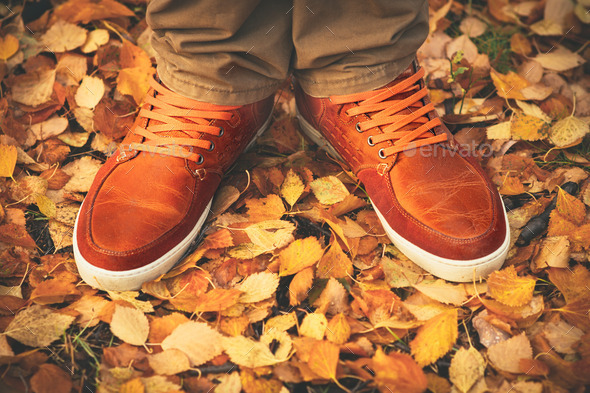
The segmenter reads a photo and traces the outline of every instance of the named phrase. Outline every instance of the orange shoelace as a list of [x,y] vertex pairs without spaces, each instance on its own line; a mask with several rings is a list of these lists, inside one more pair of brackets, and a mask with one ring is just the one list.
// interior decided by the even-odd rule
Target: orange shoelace
[[[447,134],[436,135],[431,131],[442,123],[438,117],[431,119],[426,115],[435,109],[431,102],[425,106],[421,101],[428,93],[426,87],[420,88],[417,83],[424,75],[424,71],[421,67],[416,73],[394,85],[368,92],[330,97],[331,102],[338,105],[357,103],[357,106],[351,108],[346,111],[347,115],[354,116],[361,114],[365,114],[371,119],[357,123],[356,128],[358,132],[363,132],[380,126],[382,133],[368,137],[367,142],[372,146],[392,141],[392,145],[379,149],[379,157],[383,159],[403,151],[427,145],[439,143],[447,140]],[[395,97],[400,95],[405,98]]]
[[132,143],[129,149],[184,158],[200,164],[203,160],[203,155],[193,151],[196,148],[212,151],[214,147],[214,142],[203,138],[206,134],[219,137],[225,132],[222,127],[210,125],[213,120],[230,120],[233,115],[229,111],[239,108],[239,106],[225,106],[205,103],[183,97],[165,87],[152,78],[150,84],[157,94],[148,96],[145,101],[152,109],[142,108],[139,113],[139,117],[149,119],[147,128],[136,126],[133,132],[146,138],[143,143]]

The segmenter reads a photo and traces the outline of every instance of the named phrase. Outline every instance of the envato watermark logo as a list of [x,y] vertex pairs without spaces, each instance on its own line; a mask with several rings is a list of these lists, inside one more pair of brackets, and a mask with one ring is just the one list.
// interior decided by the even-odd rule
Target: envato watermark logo
[[419,147],[418,148],[414,142],[408,144],[402,152],[408,157],[413,157],[417,155],[427,158],[434,157],[441,157],[439,158],[459,156],[461,157],[474,156],[482,158],[492,157],[493,153],[493,149],[491,143],[484,143],[478,144],[472,141],[467,144],[462,144],[456,143],[454,149],[438,144],[432,144]]

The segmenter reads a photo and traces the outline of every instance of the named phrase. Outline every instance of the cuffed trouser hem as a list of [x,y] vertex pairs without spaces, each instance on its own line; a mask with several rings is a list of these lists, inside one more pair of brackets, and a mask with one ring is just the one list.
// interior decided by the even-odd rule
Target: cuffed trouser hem
[[297,81],[306,93],[314,97],[327,97],[333,95],[340,95],[360,93],[376,89],[384,86],[392,81],[405,70],[415,58],[415,54],[411,54],[401,59],[388,63],[376,66],[369,67],[365,67],[355,71],[356,76],[352,77],[333,80],[319,80],[307,78],[299,73],[295,72]]
[[284,81],[280,81],[258,87],[245,90],[220,88],[205,82],[201,84],[197,76],[190,74],[185,75],[181,70],[171,70],[166,67],[166,62],[162,61],[158,61],[157,72],[164,85],[173,91],[185,97],[214,104],[223,105],[247,105],[264,99],[275,93]]

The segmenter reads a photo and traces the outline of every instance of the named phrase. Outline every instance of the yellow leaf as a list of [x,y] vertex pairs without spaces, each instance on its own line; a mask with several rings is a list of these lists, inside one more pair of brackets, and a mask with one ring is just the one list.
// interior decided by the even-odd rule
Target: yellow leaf
[[133,68],[127,68],[121,69],[117,78],[117,90],[122,94],[127,95],[131,95],[136,103],[140,104],[149,89],[149,81],[153,74],[153,70],[146,70],[140,67]]
[[392,351],[386,355],[381,349],[377,349],[376,353],[372,359],[373,366],[372,368],[375,375],[374,381],[382,393],[396,392],[413,393],[421,393],[425,391],[427,387],[427,380],[423,371],[409,355]]
[[256,222],[268,220],[279,220],[285,212],[285,208],[283,202],[279,196],[275,194],[269,194],[266,198],[250,199],[246,200],[246,205],[250,219],[250,221],[254,221]]
[[521,34],[517,33],[511,36],[510,45],[513,52],[526,56],[528,56],[532,51],[532,47],[528,39]]
[[192,366],[198,366],[212,359],[223,351],[222,342],[222,335],[210,327],[206,323],[190,321],[177,326],[169,336],[164,339],[161,345],[164,350],[173,349],[177,349],[183,352],[189,359]]
[[110,327],[113,334],[128,344],[140,346],[146,343],[149,331],[149,323],[144,313],[136,308],[126,307],[117,305],[113,314]]
[[339,242],[334,239],[329,249],[322,257],[317,266],[316,276],[319,278],[340,278],[347,277],[353,273],[353,266],[352,261],[349,256],[345,254],[340,245]]
[[586,211],[584,203],[577,198],[566,192],[563,189],[559,188],[558,192],[556,208],[560,215],[578,225],[581,225],[585,219]]
[[281,196],[285,199],[290,206],[293,206],[297,201],[303,192],[305,188],[303,183],[300,177],[290,168],[281,186],[280,192]]
[[485,369],[485,361],[480,353],[474,348],[470,346],[468,350],[462,347],[456,353],[453,358],[449,370],[450,379],[453,383],[461,392],[465,393],[476,383],[479,378],[483,377]]
[[513,266],[509,266],[502,270],[494,272],[490,275],[487,281],[488,285],[488,291],[491,296],[500,302],[509,306],[515,307],[522,306],[528,303],[532,300],[536,279],[529,277],[519,277],[516,272]]
[[457,322],[458,314],[457,308],[441,313],[428,321],[421,327],[418,330],[416,337],[410,342],[410,346],[412,354],[417,363],[422,367],[434,362],[446,354],[451,349],[457,338],[458,334],[458,326]]
[[295,312],[293,312],[286,314],[273,317],[266,321],[264,325],[264,331],[267,332],[273,329],[280,331],[286,331],[297,324],[297,318]]
[[79,106],[88,108],[93,109],[99,102],[102,98],[104,94],[105,90],[105,86],[103,81],[101,78],[89,76],[84,76],[81,83],[76,92],[75,97],[75,101]]
[[466,291],[463,285],[452,284],[443,280],[440,279],[436,280],[425,280],[418,284],[413,285],[415,288],[427,296],[433,299],[446,304],[452,304],[458,306],[460,306],[468,300]]
[[12,56],[18,51],[19,46],[19,42],[17,38],[10,34],[6,34],[4,37],[0,37],[0,60],[5,61]]
[[346,319],[345,315],[343,313],[339,313],[330,320],[328,324],[326,334],[326,338],[330,341],[336,344],[343,344],[347,342],[349,338],[351,333],[351,329],[349,324]]
[[279,278],[277,274],[266,271],[255,273],[247,277],[243,282],[236,286],[237,289],[243,292],[243,293],[239,300],[243,303],[253,303],[261,301],[273,296],[279,284]]
[[302,239],[297,239],[279,253],[280,269],[279,276],[285,276],[294,274],[314,264],[322,258],[323,250],[317,239],[314,236]]
[[4,145],[0,144],[0,177],[12,177],[17,160],[17,147],[9,145]]
[[313,282],[314,274],[313,269],[310,267],[304,269],[295,275],[290,284],[289,289],[290,305],[295,306],[297,305],[306,298],[312,286]]
[[319,341],[311,353],[308,364],[312,371],[323,378],[334,380],[336,379],[336,372],[339,356],[339,347],[334,344],[327,341]]
[[519,335],[493,345],[488,348],[488,357],[493,364],[498,368],[503,371],[514,373],[523,373],[520,368],[520,363],[521,359],[532,359],[532,349],[529,341],[524,332]]
[[330,205],[343,201],[349,193],[343,183],[335,176],[327,176],[325,177],[319,178],[310,183],[310,186],[314,194],[320,203]]
[[261,341],[256,341],[250,338],[242,336],[236,336],[234,337],[223,337],[222,340],[223,349],[230,358],[232,362],[240,366],[251,368],[270,366],[286,360],[277,358],[271,351],[268,345]]
[[550,134],[550,140],[556,147],[564,147],[572,144],[590,132],[590,127],[588,123],[572,115],[560,120],[552,126]]
[[506,121],[491,126],[487,128],[487,135],[488,139],[511,139],[511,121]]
[[145,391],[145,387],[143,383],[139,377],[138,378],[134,378],[122,384],[119,388],[119,393],[144,393]]
[[319,313],[311,313],[306,315],[303,320],[299,329],[299,335],[307,337],[314,338],[318,340],[322,340],[324,336],[326,329],[328,325],[328,322],[324,314]]
[[36,203],[38,207],[40,212],[47,217],[51,218],[55,216],[57,211],[55,203],[50,199],[47,196],[39,194],[41,195],[37,195],[36,199]]
[[244,229],[249,238],[254,245],[253,249],[258,249],[267,252],[273,251],[277,248],[281,248],[286,246],[293,241],[293,233],[295,229],[295,225],[287,221],[281,220],[267,220],[250,225]]
[[548,136],[550,125],[543,120],[537,117],[518,112],[513,117],[511,121],[511,132],[513,139],[520,140],[535,141],[546,138]]
[[523,193],[526,191],[522,183],[518,177],[508,176],[504,180],[499,190],[500,194],[505,195],[518,195]]
[[526,100],[520,90],[530,85],[530,84],[526,79],[511,71],[505,75],[499,73],[491,68],[490,75],[500,97],[508,99]]

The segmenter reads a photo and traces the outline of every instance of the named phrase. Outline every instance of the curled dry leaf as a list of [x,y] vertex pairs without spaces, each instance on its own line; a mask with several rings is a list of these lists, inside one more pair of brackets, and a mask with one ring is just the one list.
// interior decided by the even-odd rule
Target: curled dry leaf
[[188,357],[192,366],[198,366],[212,359],[223,351],[222,342],[222,336],[215,330],[210,327],[205,323],[190,321],[176,327],[172,333],[161,343],[164,350],[171,349],[177,349],[185,353]]
[[109,41],[109,34],[108,30],[104,29],[95,29],[90,32],[87,37],[86,42],[82,45],[81,50],[84,53],[90,53],[95,51],[101,46],[105,44]]
[[136,308],[126,307],[116,305],[110,325],[112,333],[120,339],[129,344],[139,346],[145,344],[149,333],[149,324],[147,318],[143,312]]
[[536,280],[531,277],[522,277],[518,276],[513,266],[509,266],[502,270],[494,272],[490,275],[487,281],[490,295],[497,300],[506,305],[515,307],[522,306],[528,303],[532,300]]

